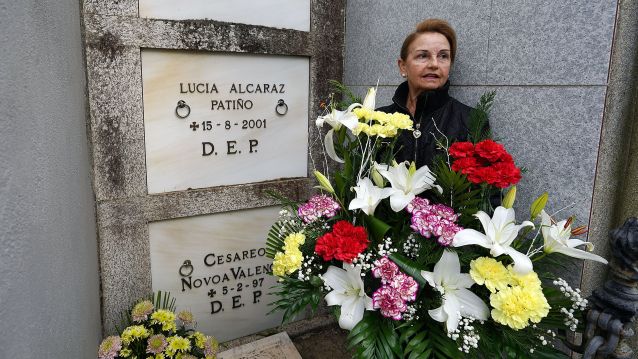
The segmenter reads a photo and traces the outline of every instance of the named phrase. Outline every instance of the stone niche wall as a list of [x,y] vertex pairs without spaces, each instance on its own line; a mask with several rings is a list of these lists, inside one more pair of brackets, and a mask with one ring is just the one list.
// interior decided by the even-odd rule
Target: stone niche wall
[[[548,213],[567,207],[560,213],[566,216],[574,214],[578,223],[587,225],[590,218],[600,139],[617,5],[615,0],[594,1],[572,0],[559,2],[510,0],[455,1],[451,2],[407,0],[397,2],[348,0],[344,82],[364,92],[365,87],[375,85],[378,78],[380,88],[377,104],[390,103],[395,87],[402,82],[396,63],[403,39],[421,21],[427,18],[440,18],[448,20],[458,33],[458,52],[451,73],[451,95],[473,107],[485,91],[496,90],[496,98],[490,121],[494,136],[506,146],[519,164],[527,169],[518,187],[517,220],[522,221],[528,216],[531,201],[545,191],[549,192]],[[590,239],[598,244],[598,253],[605,255],[607,237],[604,230]],[[565,274],[574,284],[579,282],[582,269],[580,265],[578,269]],[[603,272],[601,265],[592,262],[598,273]]]
[[[264,193],[270,189],[294,199],[304,199],[310,192],[309,169],[315,161],[310,154],[318,152],[314,122],[320,101],[328,97],[327,79],[341,79],[345,1],[308,0],[306,25],[259,21],[269,14],[287,15],[286,0],[254,2],[251,7],[243,9],[246,16],[238,18],[228,8],[237,5],[227,1],[204,1],[84,0],[82,9],[87,71],[94,187],[97,209],[103,326],[105,333],[112,332],[122,311],[153,289],[172,289],[179,307],[194,310],[202,330],[224,306],[228,319],[253,320],[239,314],[257,301],[255,297],[235,299],[211,284],[202,285],[206,278],[237,274],[240,266],[250,280],[227,283],[227,291],[260,285],[251,281],[264,277],[259,244],[265,245],[265,228],[276,212],[276,202]],[[252,96],[256,108],[270,108],[268,127],[283,130],[287,128],[281,121],[302,121],[301,131],[291,133],[270,132],[259,138],[259,147],[252,137],[235,132],[247,145],[229,144],[223,129],[229,119],[227,131],[239,131],[243,120],[256,119],[251,134],[259,135],[267,132],[257,131],[257,117],[241,117],[239,112],[230,112],[226,118],[217,115],[211,92],[228,100],[231,85],[251,83],[241,75],[251,69],[250,59],[262,65],[264,59],[302,59],[301,72],[308,75],[286,80],[288,85],[296,84],[308,90],[306,98],[290,99],[294,92],[270,94],[265,104],[258,104],[266,95]],[[297,135],[303,137],[301,162],[305,168],[285,173],[278,178],[260,176],[260,171],[227,181],[217,179],[228,173],[231,162],[215,162],[224,156],[265,148],[261,153],[284,148]],[[294,118],[277,117],[274,113],[277,98],[285,99],[291,113],[303,108]],[[201,145],[204,130],[220,133],[219,157],[210,145]],[[182,300],[184,293],[196,291],[208,310],[203,318],[196,304]],[[242,328],[229,334],[210,332],[224,340],[251,333],[259,328]],[[220,66],[222,56],[246,71],[231,74]],[[236,157],[243,163],[232,171],[260,165],[268,166],[268,158],[252,162]],[[184,178],[199,178],[193,184],[169,178],[168,171],[182,171]],[[276,67],[277,73],[265,71],[270,79],[286,76],[288,65]],[[190,118],[181,119],[175,114],[186,115],[187,108],[175,108],[179,99],[185,100],[191,111]],[[182,168],[182,163],[207,156],[209,165],[197,162]],[[153,12],[152,6],[166,7],[172,4],[176,9]],[[197,145],[183,153],[181,146],[193,142]],[[205,58],[204,64],[193,65],[194,58]],[[247,229],[257,232],[246,232],[249,239],[236,234]],[[196,93],[188,93],[188,83],[192,83]],[[227,76],[218,82],[209,76]],[[183,265],[186,259],[192,260],[192,267]],[[193,67],[199,77],[189,77]],[[201,11],[193,11],[188,6],[199,6]],[[176,61],[162,63],[167,57]],[[235,308],[237,315],[228,316]],[[151,174],[151,165],[158,170]],[[210,272],[219,267],[222,272]]]

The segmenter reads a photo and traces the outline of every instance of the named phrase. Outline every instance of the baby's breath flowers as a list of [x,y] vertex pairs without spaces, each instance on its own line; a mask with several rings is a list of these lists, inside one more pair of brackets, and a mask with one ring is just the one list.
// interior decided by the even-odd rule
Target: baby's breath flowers
[[[447,333],[447,336],[453,340],[457,341],[459,344],[458,350],[467,354],[471,351],[469,350],[478,348],[478,344],[480,339],[480,335],[476,332],[474,324],[477,318],[471,317],[462,317],[460,313],[457,314],[461,317],[458,327],[454,330]],[[481,320],[481,325],[483,322]]]
[[560,312],[565,315],[564,324],[570,328],[570,330],[575,331],[579,323],[579,321],[574,314],[577,311],[582,311],[586,308],[588,303],[587,299],[583,298],[581,295],[580,289],[573,289],[563,278],[559,278],[552,283],[560,288],[559,289],[566,297],[572,301],[572,305],[571,308],[567,308],[561,307]]

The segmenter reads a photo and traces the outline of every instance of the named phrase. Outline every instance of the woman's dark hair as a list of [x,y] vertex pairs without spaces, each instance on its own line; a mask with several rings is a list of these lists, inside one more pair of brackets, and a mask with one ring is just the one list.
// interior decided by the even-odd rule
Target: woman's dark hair
[[456,34],[454,30],[447,21],[440,19],[426,19],[418,24],[415,31],[409,34],[405,39],[401,48],[400,57],[404,62],[407,58],[409,47],[419,34],[428,33],[439,33],[446,37],[450,45],[450,51],[451,61],[454,63],[456,51]]

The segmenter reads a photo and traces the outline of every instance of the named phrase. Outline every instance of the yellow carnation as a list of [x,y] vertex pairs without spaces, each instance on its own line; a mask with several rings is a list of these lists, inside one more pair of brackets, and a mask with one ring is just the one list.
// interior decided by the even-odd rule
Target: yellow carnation
[[371,110],[366,108],[360,107],[359,108],[355,108],[352,112],[360,119],[365,120],[370,120],[372,119],[374,115],[374,111]]
[[490,305],[494,308],[491,312],[492,318],[497,322],[517,330],[522,329],[528,326],[530,321],[537,323],[548,314],[550,307],[541,290],[536,288],[516,286],[504,289],[490,295]]
[[507,288],[508,284],[510,284],[512,280],[509,272],[502,263],[492,258],[486,257],[481,257],[471,261],[469,274],[476,283],[480,285],[485,285],[493,294],[497,290],[502,290]]
[[541,282],[536,273],[532,271],[524,275],[520,275],[513,271],[513,267],[511,265],[507,267],[509,272],[512,280],[512,285],[516,285],[527,288],[541,289]]
[[273,274],[280,277],[292,273],[301,268],[303,260],[303,255],[299,248],[299,246],[305,243],[305,235],[302,233],[293,233],[284,238],[284,252],[279,252],[275,254],[273,265]]
[[408,115],[400,113],[396,113],[392,114],[389,119],[389,123],[395,127],[400,129],[411,130],[413,125],[413,122]]

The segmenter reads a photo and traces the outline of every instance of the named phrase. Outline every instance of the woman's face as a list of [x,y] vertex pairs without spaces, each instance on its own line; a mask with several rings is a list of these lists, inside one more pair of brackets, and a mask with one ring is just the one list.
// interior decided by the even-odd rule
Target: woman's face
[[446,37],[440,33],[430,32],[419,34],[409,46],[407,56],[405,60],[399,58],[398,63],[401,74],[405,74],[407,79],[410,90],[415,96],[424,91],[437,89],[443,86],[447,82],[452,62],[451,61],[450,45]]

